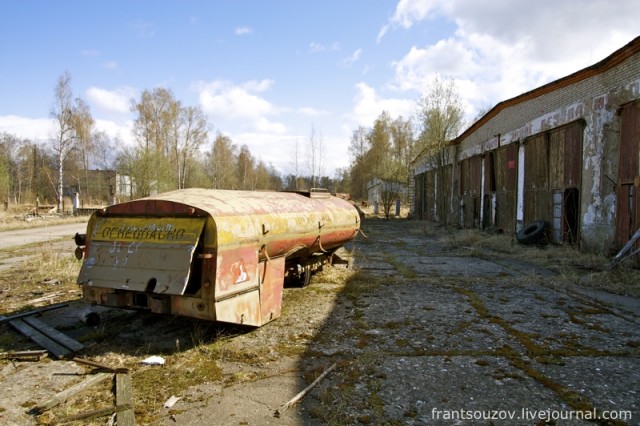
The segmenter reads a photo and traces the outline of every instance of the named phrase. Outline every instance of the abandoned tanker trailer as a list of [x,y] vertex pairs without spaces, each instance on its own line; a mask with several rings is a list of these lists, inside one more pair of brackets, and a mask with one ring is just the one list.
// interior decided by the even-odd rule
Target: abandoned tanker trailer
[[360,225],[359,212],[348,202],[323,191],[312,191],[304,193],[185,189],[107,207],[94,213],[88,221],[86,236],[76,235],[77,254],[83,261],[77,282],[82,286],[84,300],[89,303],[114,307],[146,309],[150,311],[223,322],[260,326],[280,316],[285,275],[308,283],[309,275],[322,264],[337,261],[335,251],[357,235]]

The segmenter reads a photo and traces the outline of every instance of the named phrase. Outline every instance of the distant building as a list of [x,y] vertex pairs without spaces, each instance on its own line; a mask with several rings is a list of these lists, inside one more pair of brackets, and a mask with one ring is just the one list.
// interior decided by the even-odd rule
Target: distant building
[[377,202],[380,205],[383,201],[383,192],[395,194],[394,199],[399,199],[402,203],[406,203],[407,200],[408,186],[406,182],[387,180],[383,180],[376,177],[367,183],[368,199],[369,206]]
[[64,173],[64,178],[63,195],[73,199],[78,193],[82,205],[108,205],[120,199],[129,199],[133,191],[131,180],[130,176],[122,175],[118,174],[115,170],[87,170],[85,171],[79,171],[77,175],[69,173]]

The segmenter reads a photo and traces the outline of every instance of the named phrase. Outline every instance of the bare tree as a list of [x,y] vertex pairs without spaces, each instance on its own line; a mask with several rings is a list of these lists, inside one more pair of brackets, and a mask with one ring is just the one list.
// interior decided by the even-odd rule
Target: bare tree
[[447,144],[457,136],[461,129],[464,113],[460,97],[453,79],[446,81],[437,76],[433,81],[428,91],[420,98],[418,115],[421,131],[419,138],[420,147],[424,150],[431,169],[435,171],[436,185],[437,189],[436,194],[436,208],[437,218],[446,229],[448,225],[451,210],[450,201],[447,192],[451,185],[451,166],[454,159],[452,150]]
[[93,137],[94,141],[93,149],[91,155],[93,164],[100,169],[105,170],[114,168],[116,159],[116,145],[122,145],[123,142],[117,138],[113,141],[106,132],[99,131],[94,133]]
[[233,144],[230,138],[219,133],[216,137],[210,155],[212,188],[217,189],[237,189],[238,185],[236,177],[237,151],[237,146]]
[[299,185],[300,171],[300,145],[298,140],[296,139],[294,149],[291,153],[291,159],[293,172],[291,176],[292,184],[290,189],[296,190],[300,189]]
[[188,172],[188,165],[193,156],[205,142],[208,135],[208,123],[206,117],[200,108],[196,107],[187,107],[180,110],[180,130],[174,146],[174,154],[176,158],[176,175],[179,189],[185,188],[186,179]]
[[240,190],[251,190],[255,188],[255,160],[249,150],[247,145],[241,145],[237,160],[237,177],[240,184]]
[[368,166],[367,161],[367,153],[369,149],[369,140],[367,136],[368,131],[364,126],[360,126],[353,132],[350,143],[349,150],[351,158],[351,163],[349,172],[350,178],[350,191],[353,197],[357,199],[367,198],[367,183],[371,176],[371,170]]
[[180,102],[175,99],[171,91],[164,88],[157,88],[152,91],[145,90],[142,94],[139,101],[132,100],[131,111],[137,114],[133,129],[133,133],[139,147],[136,157],[136,187],[138,195],[146,196],[155,191],[161,191],[177,187],[177,183],[172,177],[172,170],[176,170],[171,163],[170,157],[172,153],[171,147],[175,144],[179,134],[178,120],[180,107]]
[[64,72],[59,78],[54,90],[54,103],[51,110],[50,116],[54,119],[56,128],[52,141],[58,169],[58,180],[56,189],[57,201],[57,208],[60,213],[62,209],[64,184],[64,163],[71,151],[77,148],[79,140],[89,141],[93,122],[88,106],[82,99],[78,98],[73,103],[73,96],[71,88],[71,77],[69,72]]
[[83,175],[83,189],[80,188],[80,179],[78,179],[78,190],[86,193],[85,195],[90,198],[89,187],[90,189],[88,172],[90,165],[90,157],[94,149],[94,136],[93,128],[95,122],[91,114],[88,104],[81,99],[76,99],[73,117],[73,126],[75,130],[76,139],[75,144],[81,165]]
[[309,137],[307,147],[307,162],[311,179],[311,185],[314,187],[318,186],[321,177],[324,172],[325,162],[324,142],[321,134],[317,134],[314,127],[312,127]]

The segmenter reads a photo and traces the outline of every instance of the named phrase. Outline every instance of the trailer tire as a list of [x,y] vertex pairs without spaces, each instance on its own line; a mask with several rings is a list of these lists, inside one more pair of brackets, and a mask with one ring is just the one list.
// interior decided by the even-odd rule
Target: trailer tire
[[519,243],[527,245],[532,244],[536,244],[540,243],[545,235],[546,225],[545,221],[541,220],[536,220],[526,226],[515,235]]
[[303,272],[301,276],[301,280],[300,283],[301,287],[305,287],[309,285],[311,278],[312,273],[311,270],[311,265],[307,264],[303,267]]

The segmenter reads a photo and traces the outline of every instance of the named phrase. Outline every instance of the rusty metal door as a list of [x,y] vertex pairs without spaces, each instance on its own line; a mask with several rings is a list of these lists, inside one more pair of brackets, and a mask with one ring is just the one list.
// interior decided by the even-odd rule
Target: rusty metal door
[[494,164],[495,172],[496,210],[495,223],[498,228],[510,233],[515,233],[517,197],[518,149],[518,144],[513,143],[498,149],[494,152],[495,158]]
[[552,195],[549,189],[549,151],[548,134],[544,133],[529,138],[525,143],[525,161],[524,216],[525,223],[530,223],[537,220],[543,220],[549,223],[552,219],[551,208]]
[[424,213],[424,178],[425,174],[423,173],[414,176],[414,213],[416,218],[420,220],[425,220]]
[[461,198],[463,202],[463,226],[466,228],[478,227],[480,218],[480,200],[481,188],[482,166],[482,157],[478,155],[464,160],[460,162],[461,184]]
[[640,139],[640,103],[636,102],[623,106],[620,112],[620,146],[618,178],[615,245],[619,248],[623,246],[640,226],[640,198],[638,194],[640,183],[639,169]]

